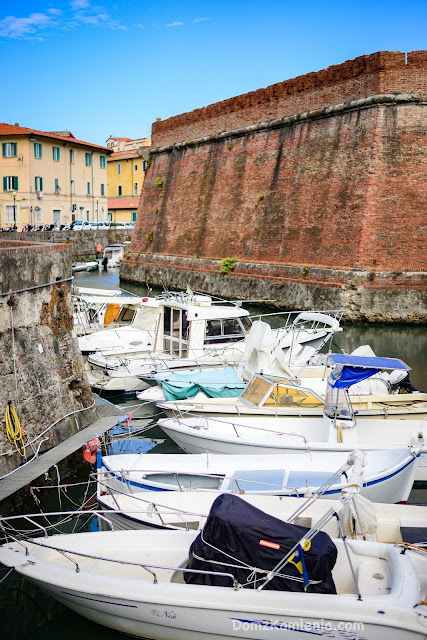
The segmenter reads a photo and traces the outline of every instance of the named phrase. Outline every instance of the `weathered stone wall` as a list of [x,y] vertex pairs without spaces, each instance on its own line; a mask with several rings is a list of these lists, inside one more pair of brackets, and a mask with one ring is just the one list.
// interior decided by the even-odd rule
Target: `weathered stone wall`
[[106,245],[126,242],[131,240],[132,233],[132,229],[104,229],[106,230],[76,231],[27,232],[23,233],[19,232],[14,233],[8,232],[4,233],[0,233],[0,241],[20,241],[41,243],[57,243],[70,245],[71,249],[71,253],[70,257],[72,261],[85,260],[96,256],[96,246],[100,243],[104,249]]
[[210,293],[229,299],[268,300],[268,305],[283,309],[316,309],[320,310],[345,309],[345,320],[375,322],[410,322],[415,324],[427,322],[427,274],[423,272],[398,272],[392,273],[362,269],[341,269],[311,268],[307,273],[304,268],[264,263],[237,262],[232,273],[220,274],[221,261],[213,260],[144,254],[130,255],[128,260],[121,267],[121,277],[127,281],[146,282],[162,286],[161,278],[171,286],[184,290],[189,286],[194,291]]
[[[69,281],[59,282],[71,276],[71,256],[70,245],[17,242],[1,237],[0,242],[0,295],[0,309],[0,477],[15,468],[22,460],[6,437],[4,416],[7,404],[10,400],[16,408],[27,442],[34,441],[33,446],[27,445],[27,455],[31,457],[41,440],[37,437],[54,422],[69,413],[92,405],[93,397],[85,375],[83,362],[73,330],[72,310]],[[88,410],[74,415],[62,421],[42,437],[47,439],[41,450],[59,443],[78,429],[96,419],[94,411]],[[44,284],[48,285],[24,291],[19,291]],[[58,284],[47,284],[58,280]]]
[[[313,74],[154,124],[152,162],[148,169],[128,261],[121,266],[121,277],[134,279],[138,264],[166,262],[165,256],[193,258],[192,268],[203,273],[204,261],[233,257],[246,266],[239,276],[242,288],[244,277],[295,282],[295,273],[306,273],[300,283],[306,292],[308,286],[352,287],[352,269],[366,272],[357,286],[372,292],[365,299],[371,299],[375,290],[413,291],[425,288],[425,245],[427,212],[425,199],[427,108],[426,52],[398,53],[380,52]],[[176,286],[182,266],[178,260],[174,267],[176,275],[169,280]],[[409,307],[415,317],[425,317],[425,309]],[[281,303],[290,305],[289,294]],[[406,303],[398,314],[401,319]]]

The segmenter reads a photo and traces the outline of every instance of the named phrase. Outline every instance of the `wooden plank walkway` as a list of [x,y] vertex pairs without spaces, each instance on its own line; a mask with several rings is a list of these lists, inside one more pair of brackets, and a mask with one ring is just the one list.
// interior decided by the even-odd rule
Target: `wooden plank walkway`
[[46,472],[53,466],[57,464],[80,448],[95,437],[116,425],[118,418],[124,415],[122,410],[104,399],[95,396],[95,405],[99,419],[92,423],[64,441],[42,454],[37,458],[26,465],[19,468],[10,475],[0,481],[0,502],[36,479]]

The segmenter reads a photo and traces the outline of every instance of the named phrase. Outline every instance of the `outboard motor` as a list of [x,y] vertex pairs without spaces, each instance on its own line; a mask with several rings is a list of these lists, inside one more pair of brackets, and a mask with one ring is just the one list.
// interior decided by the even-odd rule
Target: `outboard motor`
[[413,393],[419,391],[410,381],[408,372],[400,370],[394,370],[389,374],[390,393]]

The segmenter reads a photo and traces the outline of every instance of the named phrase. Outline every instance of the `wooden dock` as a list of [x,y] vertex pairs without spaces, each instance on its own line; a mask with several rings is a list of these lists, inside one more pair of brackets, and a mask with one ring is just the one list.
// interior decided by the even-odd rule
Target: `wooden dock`
[[53,466],[57,464],[82,447],[89,441],[110,429],[117,424],[117,419],[124,415],[122,410],[104,399],[95,395],[95,405],[99,419],[92,423],[64,441],[42,454],[38,457],[27,464],[20,467],[10,475],[0,480],[0,502],[9,497],[44,474]]

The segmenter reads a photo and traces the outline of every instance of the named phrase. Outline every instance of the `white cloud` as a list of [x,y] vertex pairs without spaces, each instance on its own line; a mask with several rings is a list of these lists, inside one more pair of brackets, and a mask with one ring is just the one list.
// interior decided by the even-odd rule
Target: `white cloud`
[[50,8],[46,11],[50,14],[52,15],[56,15],[58,16],[63,14],[62,10],[54,8]]
[[211,18],[209,17],[203,17],[199,18],[196,18],[192,21],[195,23],[203,22],[211,20]]
[[41,33],[43,30],[56,24],[52,16],[41,13],[34,13],[26,17],[19,18],[15,16],[10,16],[6,17],[0,21],[0,37],[15,39],[30,39],[43,40]]
[[140,29],[144,29],[144,25],[142,24],[138,24],[140,23],[134,25],[136,26],[136,27]]
[[90,3],[89,0],[71,0],[70,5],[71,9],[75,11],[88,8],[90,7]]
[[182,22],[174,22],[172,23],[166,24],[166,27],[171,27],[182,26],[185,24]]

